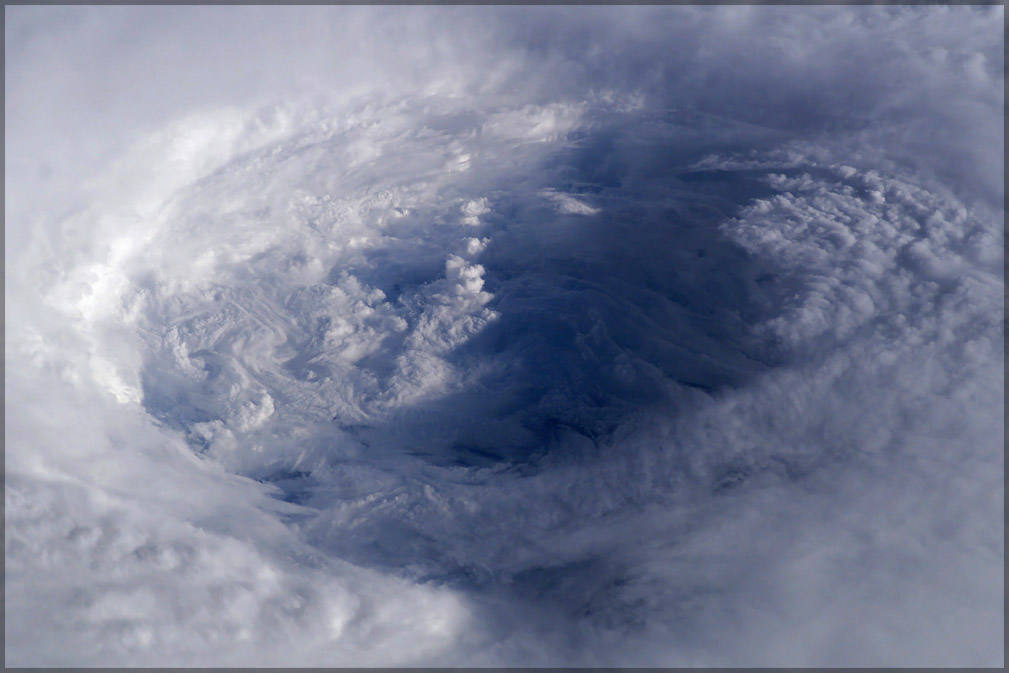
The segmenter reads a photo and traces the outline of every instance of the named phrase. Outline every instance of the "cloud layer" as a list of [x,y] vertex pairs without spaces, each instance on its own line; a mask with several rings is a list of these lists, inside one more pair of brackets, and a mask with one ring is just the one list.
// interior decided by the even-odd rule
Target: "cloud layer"
[[421,665],[992,666],[1002,664],[1003,458],[1002,8],[431,8],[21,8],[6,10],[6,658],[13,665]]

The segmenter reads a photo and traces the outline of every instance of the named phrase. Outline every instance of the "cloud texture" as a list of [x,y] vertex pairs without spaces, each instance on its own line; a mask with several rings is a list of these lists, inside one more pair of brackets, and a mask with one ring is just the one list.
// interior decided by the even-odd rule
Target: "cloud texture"
[[1003,625],[1003,48],[1001,7],[738,7],[702,8],[188,7],[6,8],[5,651],[8,665],[244,665],[1001,666]]

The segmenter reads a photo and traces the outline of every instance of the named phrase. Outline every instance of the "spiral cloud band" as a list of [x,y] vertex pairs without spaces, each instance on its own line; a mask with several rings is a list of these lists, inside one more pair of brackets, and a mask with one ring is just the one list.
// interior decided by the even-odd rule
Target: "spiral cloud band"
[[6,7],[5,658],[15,666],[1003,666],[1004,535],[1003,7],[218,7]]

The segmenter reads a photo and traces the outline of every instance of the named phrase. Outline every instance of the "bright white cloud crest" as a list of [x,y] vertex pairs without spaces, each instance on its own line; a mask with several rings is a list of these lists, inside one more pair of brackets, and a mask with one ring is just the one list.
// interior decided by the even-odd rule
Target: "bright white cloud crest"
[[1003,575],[1002,8],[339,8],[7,8],[6,13],[6,658],[11,665],[808,665],[1001,665]]

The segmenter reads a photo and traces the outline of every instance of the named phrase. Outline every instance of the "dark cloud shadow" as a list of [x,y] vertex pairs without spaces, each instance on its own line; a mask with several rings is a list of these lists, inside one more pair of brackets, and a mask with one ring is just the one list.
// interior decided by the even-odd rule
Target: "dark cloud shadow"
[[705,145],[681,113],[669,113],[666,119],[630,115],[622,120],[598,120],[599,129],[581,136],[575,146],[550,156],[542,169],[550,194],[568,194],[590,208],[582,213],[568,213],[540,193],[500,191],[493,200],[490,216],[491,242],[479,259],[498,318],[447,356],[460,371],[481,372],[466,389],[397,412],[389,422],[398,429],[371,428],[361,433],[372,441],[401,437],[405,449],[438,463],[472,467],[506,463],[525,472],[557,450],[584,459],[629,416],[648,408],[664,407],[672,414],[697,398],[740,386],[788,357],[753,339],[750,327],[778,311],[783,288],[776,285],[773,261],[755,257],[725,237],[718,225],[754,199],[773,193],[756,170],[691,170],[691,166],[706,153],[738,142],[738,129],[728,126]]

